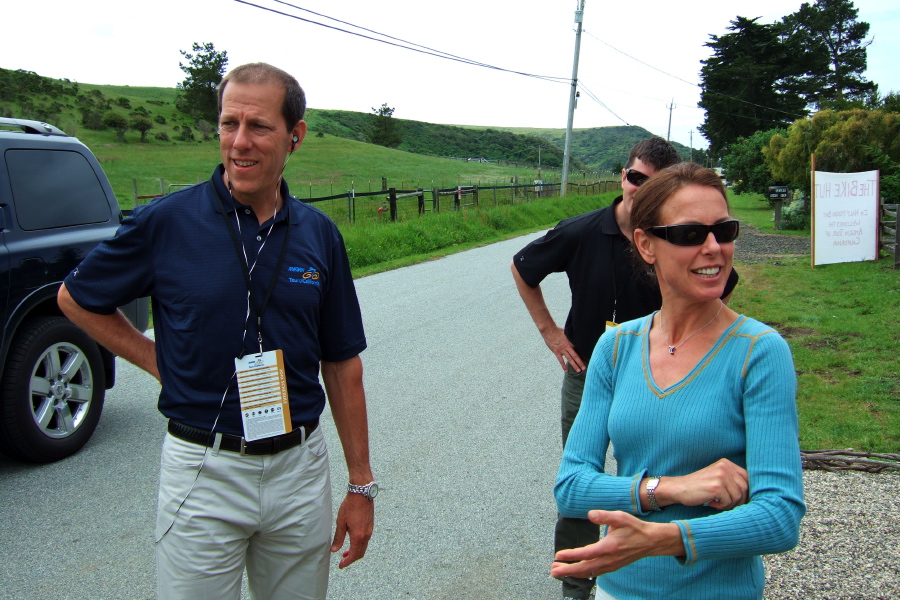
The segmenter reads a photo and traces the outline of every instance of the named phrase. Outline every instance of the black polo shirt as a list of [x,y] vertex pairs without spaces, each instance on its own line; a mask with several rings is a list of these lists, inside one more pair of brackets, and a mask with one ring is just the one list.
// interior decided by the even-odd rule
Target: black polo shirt
[[531,287],[537,287],[545,277],[554,272],[566,272],[572,296],[572,304],[564,327],[565,333],[586,365],[597,341],[605,330],[606,321],[623,322],[649,314],[661,306],[661,297],[658,288],[647,275],[641,275],[636,272],[629,241],[620,231],[615,218],[614,208],[622,199],[621,195],[612,205],[564,220],[542,237],[530,243],[515,255],[514,263],[524,282]]
[[[247,283],[229,228],[240,238],[252,268],[251,283],[254,302],[259,307],[273,281],[275,285],[262,317],[263,350],[283,350],[292,420],[295,425],[318,417],[324,408],[325,395],[319,381],[319,361],[342,361],[358,355],[366,346],[361,314],[342,237],[333,222],[320,211],[289,196],[286,184],[282,183],[282,197],[288,199],[275,218],[260,225],[252,209],[234,202],[221,180],[221,164],[209,181],[165,196],[137,209],[132,217],[125,221],[114,238],[98,246],[64,282],[75,301],[89,311],[106,315],[136,297],[151,296],[158,365],[162,382],[158,408],[166,416],[199,428],[211,429],[227,388],[216,431],[234,434],[242,433],[234,360],[240,354],[259,351],[256,310],[247,318]],[[216,196],[227,211],[224,220]],[[283,246],[286,252],[275,274]]]

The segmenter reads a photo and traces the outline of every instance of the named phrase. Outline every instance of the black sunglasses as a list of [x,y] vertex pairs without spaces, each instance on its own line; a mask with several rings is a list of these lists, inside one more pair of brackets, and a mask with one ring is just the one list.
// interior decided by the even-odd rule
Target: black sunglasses
[[626,180],[630,182],[633,186],[639,187],[651,177],[634,169],[628,168],[625,172],[625,176]]
[[651,227],[647,229],[650,233],[675,245],[682,246],[691,246],[702,245],[711,231],[719,244],[733,242],[739,235],[739,220],[729,220],[711,225],[697,224],[689,224]]

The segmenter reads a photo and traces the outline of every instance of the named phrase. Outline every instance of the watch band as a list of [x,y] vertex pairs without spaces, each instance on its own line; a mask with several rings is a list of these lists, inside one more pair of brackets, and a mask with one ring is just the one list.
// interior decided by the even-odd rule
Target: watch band
[[662,508],[659,506],[655,496],[655,490],[660,481],[661,477],[652,477],[647,480],[646,489],[651,510],[657,512],[661,512]]
[[378,486],[376,482],[373,481],[368,484],[361,486],[352,484],[348,484],[348,493],[354,493],[362,495],[370,500],[374,500],[378,492]]

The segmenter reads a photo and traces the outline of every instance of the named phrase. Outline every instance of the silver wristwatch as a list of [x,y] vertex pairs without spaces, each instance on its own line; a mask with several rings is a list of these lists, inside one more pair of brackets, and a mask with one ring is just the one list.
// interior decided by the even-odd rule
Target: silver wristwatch
[[348,493],[355,493],[360,494],[370,500],[374,500],[379,490],[377,483],[373,481],[363,486],[360,486],[352,484],[348,484]]
[[651,510],[658,512],[662,512],[662,508],[659,506],[655,497],[655,490],[660,481],[660,477],[652,477],[647,480],[646,489]]

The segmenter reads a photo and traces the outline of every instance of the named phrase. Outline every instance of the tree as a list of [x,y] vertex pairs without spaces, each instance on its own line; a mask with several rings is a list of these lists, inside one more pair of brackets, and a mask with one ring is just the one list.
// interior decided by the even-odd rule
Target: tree
[[819,108],[846,109],[855,103],[861,105],[877,86],[862,76],[867,67],[867,48],[873,40],[865,40],[871,26],[865,22],[857,22],[858,11],[851,0],[817,0],[813,3],[804,3],[797,12],[784,18],[784,25],[801,39],[806,53],[821,58],[815,74],[820,78],[821,90],[813,100]]
[[887,112],[891,112],[900,113],[900,93],[892,91],[884,96],[880,96],[876,93],[873,98],[873,102],[869,108],[874,109],[881,109]]
[[368,134],[369,142],[391,148],[395,148],[401,144],[403,137],[402,126],[399,122],[393,119],[394,108],[389,108],[385,102],[380,108],[373,108],[374,119]]
[[741,137],[748,137],[759,130],[767,130],[779,125],[786,126],[797,118],[806,115],[806,100],[802,94],[797,82],[802,66],[790,52],[792,45],[783,43],[781,36],[784,31],[779,25],[763,25],[752,19],[737,16],[729,28],[730,33],[720,36],[712,36],[706,46],[713,48],[713,55],[703,62],[701,73],[701,98],[698,106],[706,110],[704,123],[699,128],[710,143],[709,153],[716,157],[721,156],[729,144]]
[[147,117],[140,115],[135,115],[130,122],[130,128],[139,131],[141,135],[140,142],[145,143],[146,141],[146,136],[148,131],[153,128],[153,123]]
[[176,107],[183,112],[195,117],[214,123],[218,121],[217,94],[217,88],[224,75],[228,60],[226,51],[216,51],[212,43],[206,43],[202,44],[194,43],[192,47],[193,54],[182,50],[179,51],[188,62],[185,64],[180,62],[179,66],[187,76],[184,81],[177,86],[181,92],[176,101]]
[[110,111],[105,114],[102,119],[102,123],[107,127],[111,128],[116,131],[118,137],[120,142],[125,142],[124,134],[128,129],[128,122],[124,115]]
[[771,130],[757,132],[748,137],[742,137],[730,144],[721,161],[726,178],[731,182],[734,192],[738,194],[749,193],[767,194],[769,186],[782,183],[773,179],[763,153],[763,148],[767,148],[773,135],[779,134],[783,135],[788,131],[784,128],[776,128]]
[[810,118],[798,120],[789,127],[786,134],[772,136],[770,143],[763,151],[772,175],[779,180],[786,181],[807,191],[810,187],[810,154],[816,154],[816,170],[838,172],[859,172],[885,168],[894,163],[900,163],[900,114],[874,110],[854,109],[840,112],[829,110],[819,111]]

